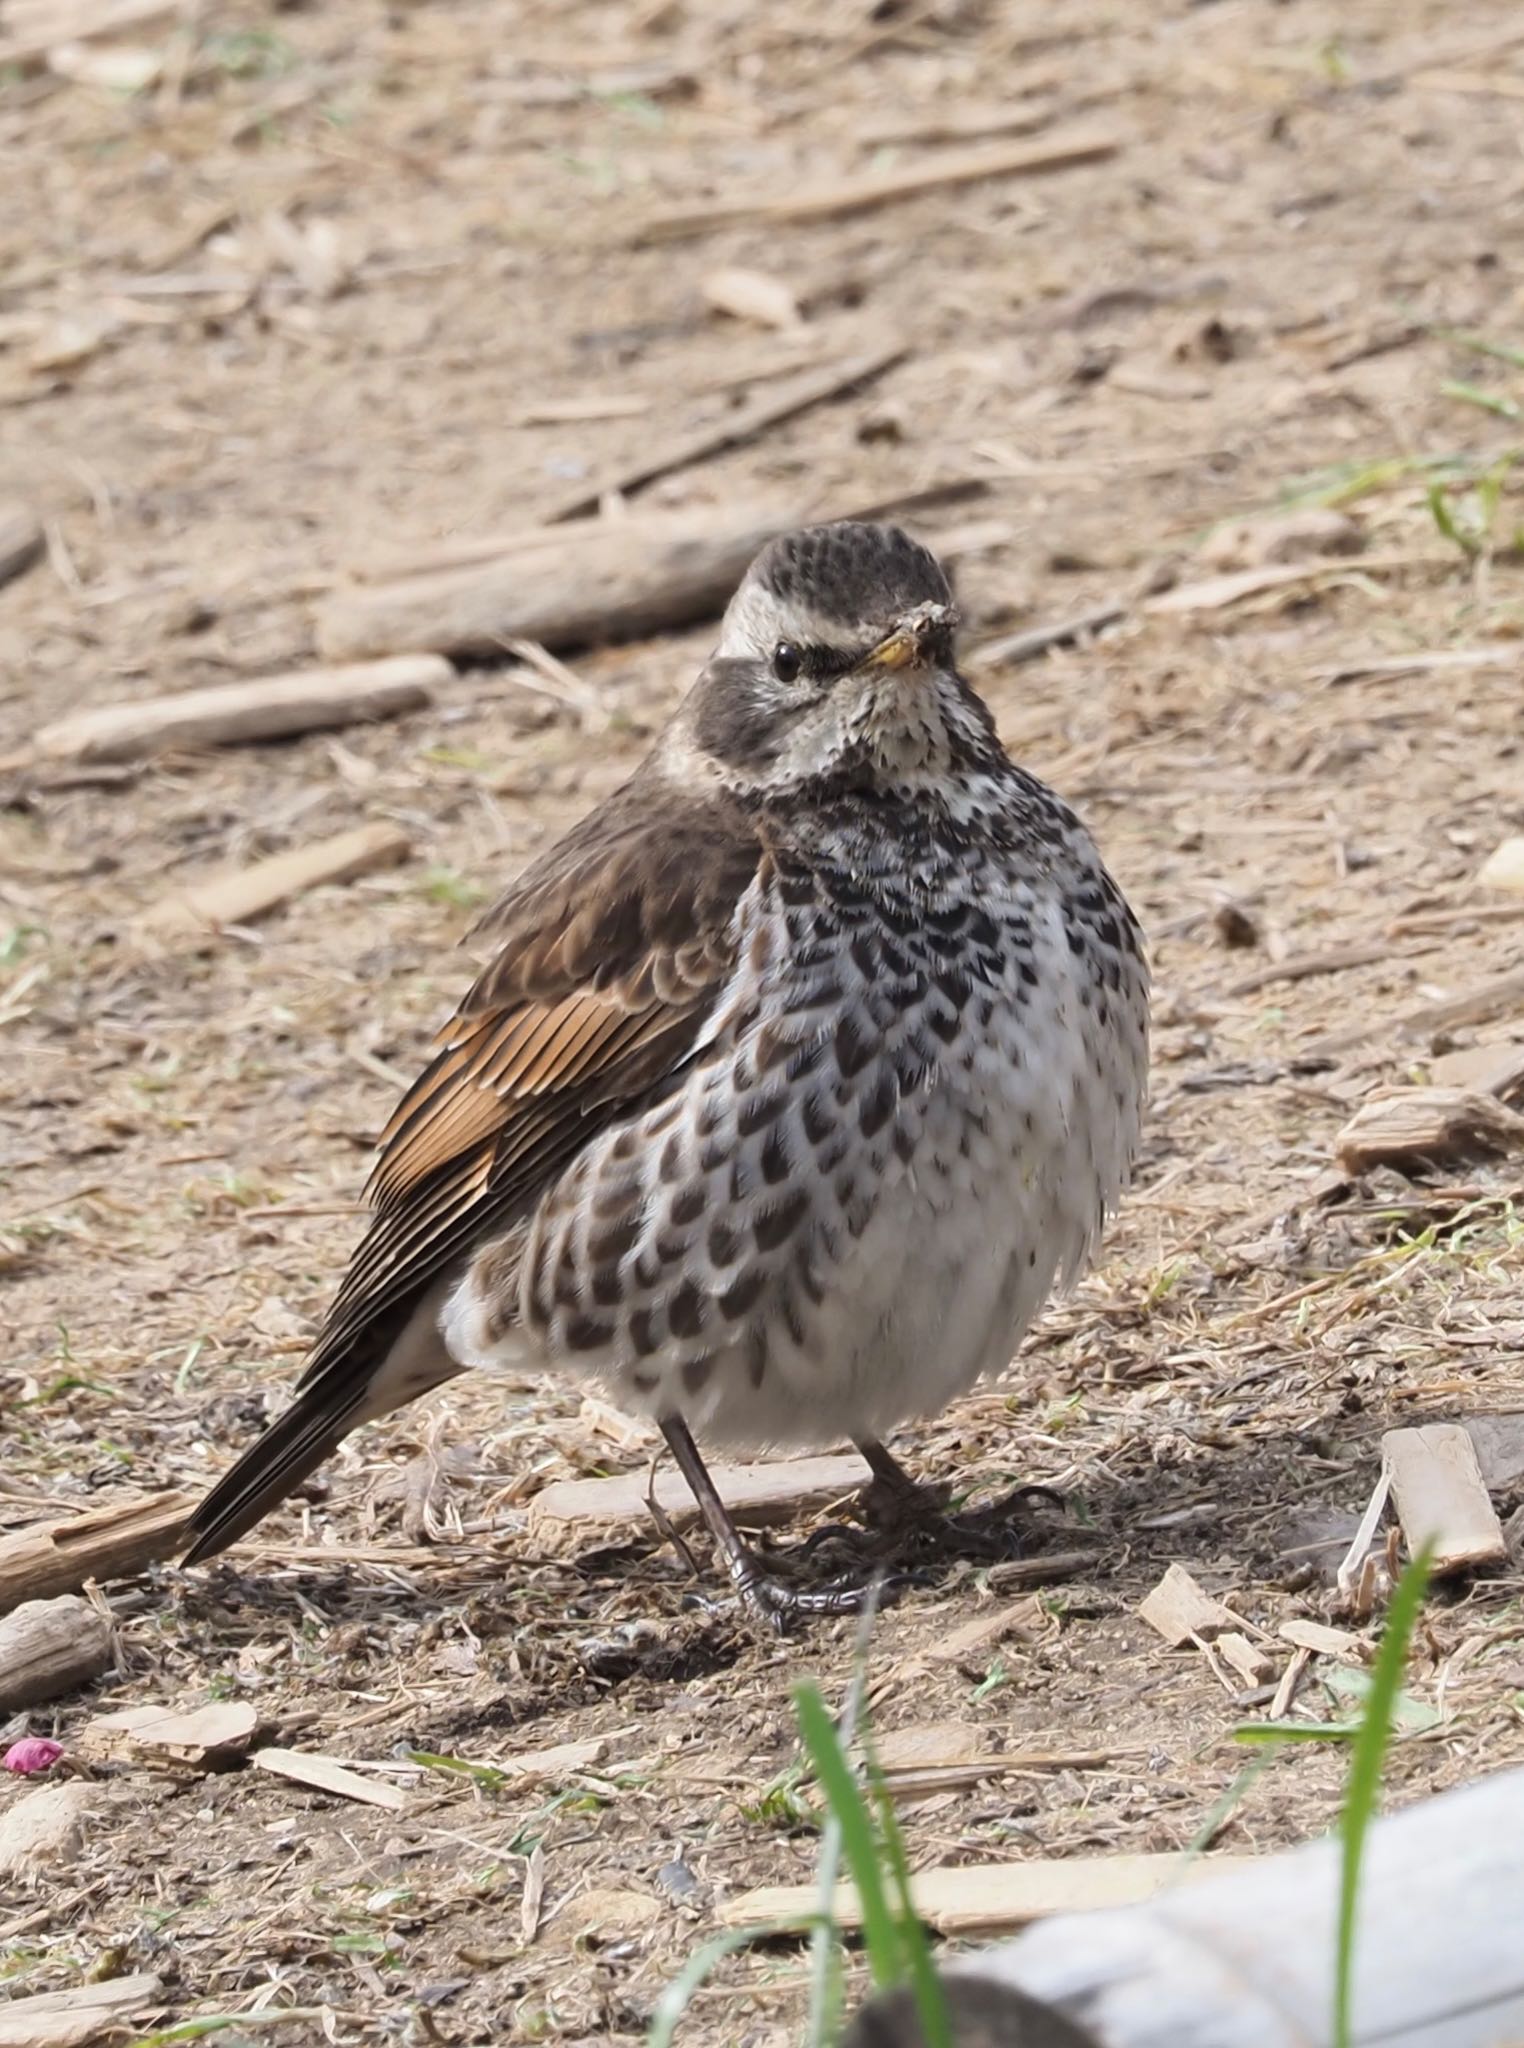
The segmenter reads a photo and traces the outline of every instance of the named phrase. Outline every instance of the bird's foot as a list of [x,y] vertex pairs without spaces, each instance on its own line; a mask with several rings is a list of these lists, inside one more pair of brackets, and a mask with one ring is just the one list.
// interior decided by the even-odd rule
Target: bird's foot
[[1063,1497],[1049,1487],[1023,1484],[984,1506],[953,1512],[949,1487],[918,1483],[882,1453],[871,1461],[875,1474],[858,1499],[868,1529],[917,1563],[948,1556],[985,1561],[1003,1561],[1024,1555],[1039,1530],[1032,1508],[1037,1501],[1063,1511]]

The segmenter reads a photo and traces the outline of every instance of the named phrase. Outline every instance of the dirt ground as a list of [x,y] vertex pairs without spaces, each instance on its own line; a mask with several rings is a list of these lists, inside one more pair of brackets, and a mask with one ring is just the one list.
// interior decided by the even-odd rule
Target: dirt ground
[[[1466,1160],[1421,1179],[1338,1172],[1334,1139],[1363,1101],[1472,1043],[1524,1035],[1524,998],[1445,1028],[1409,1017],[1520,965],[1524,898],[1476,886],[1481,861],[1524,822],[1522,490],[1506,470],[1524,397],[1524,23],[1508,0],[1236,0],[1145,9],[1108,0],[548,4],[222,6],[214,0],[129,35],[163,62],[133,95],[0,56],[0,488],[45,518],[46,558],[0,594],[0,1272],[0,1531],[146,1489],[203,1486],[279,1402],[352,1244],[368,1145],[470,970],[456,949],[480,901],[628,772],[706,652],[708,628],[569,655],[576,688],[510,665],[462,665],[428,710],[335,734],[94,771],[19,760],[40,724],[77,709],[310,663],[315,603],[364,565],[533,521],[806,365],[900,338],[907,354],[873,383],[630,495],[622,513],[784,498],[822,516],[956,480],[972,491],[915,522],[955,563],[974,673],[1016,754],[1083,808],[1149,933],[1157,982],[1154,1099],[1137,1187],[1092,1276],[1047,1314],[1010,1375],[898,1444],[917,1472],[977,1489],[1040,1481],[1068,1498],[1029,1564],[952,1567],[879,1619],[869,1673],[879,1735],[955,1720],[1007,1750],[1089,1755],[1082,1765],[1004,1770],[904,1805],[916,1865],[1180,1848],[1197,1838],[1245,1760],[1230,1731],[1274,1700],[1298,1615],[1377,1633],[1330,1585],[1394,1425],[1524,1409],[1519,1158]],[[374,1765],[401,1809],[339,1801],[263,1774],[88,1765],[100,1803],[74,1868],[0,1893],[0,1979],[14,1996],[139,1968],[166,1978],[160,2021],[259,2010],[282,2043],[635,2039],[728,1896],[813,1875],[817,1840],[799,1806],[790,1685],[810,1675],[838,1702],[850,1682],[852,1623],[822,1622],[779,1644],[695,1605],[685,1564],[649,1525],[590,1555],[551,1557],[525,1533],[527,1503],[551,1480],[642,1467],[646,1449],[571,1383],[464,1384],[352,1441],[318,1484],[216,1566],[109,1588],[120,1662],[101,1686],[13,1723],[65,1742],[109,1706],[251,1699],[274,1742]],[[1440,1718],[1394,1751],[1390,1795],[1405,1800],[1524,1757],[1524,1613],[1518,1564],[1435,1593],[1409,1684]],[[411,856],[190,950],[149,944],[138,915],[183,883],[369,820],[401,825]],[[1048,175],[981,176],[840,217],[748,220],[652,240],[656,217],[1014,146],[1084,134],[1115,149]],[[806,1962],[787,1941],[725,1960],[691,2002],[679,2040],[756,2048],[797,2038]],[[1297,1745],[1219,1821],[1217,1849],[1262,1852],[1327,1828],[1343,1768],[1334,1745]],[[1238,1609],[1263,1675],[1162,1642],[1135,1609],[1173,1560]],[[803,309],[788,331],[716,313],[704,281],[727,264],[784,280]],[[413,1751],[482,1765],[574,1740],[602,1745],[525,1788],[406,1761]],[[979,645],[1117,602],[1122,623],[1028,663]],[[1496,1424],[1495,1500],[1505,1517],[1524,1501],[1517,1435]],[[930,1652],[999,1602],[1014,1628],[958,1660]],[[1316,1719],[1347,1712],[1316,1659],[1286,1710]]]

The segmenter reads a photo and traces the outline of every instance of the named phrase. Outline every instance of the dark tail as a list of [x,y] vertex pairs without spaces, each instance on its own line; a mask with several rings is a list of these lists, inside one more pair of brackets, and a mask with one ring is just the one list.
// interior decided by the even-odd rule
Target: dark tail
[[443,1283],[402,1300],[326,1357],[320,1343],[290,1406],[275,1420],[199,1504],[186,1525],[188,1544],[181,1561],[190,1565],[216,1554],[245,1534],[325,1460],[352,1429],[412,1401],[462,1370],[444,1348],[436,1319]]
[[297,1398],[214,1486],[185,1525],[189,1542],[181,1562],[192,1565],[220,1552],[241,1537],[325,1461],[361,1415],[368,1389],[351,1383],[337,1387],[314,1386]]

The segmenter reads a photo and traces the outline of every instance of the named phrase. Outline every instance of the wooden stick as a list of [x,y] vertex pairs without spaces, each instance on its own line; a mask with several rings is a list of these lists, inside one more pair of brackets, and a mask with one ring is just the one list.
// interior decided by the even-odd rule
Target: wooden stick
[[912,167],[827,181],[792,195],[715,203],[705,207],[656,214],[643,225],[637,239],[647,243],[687,238],[736,224],[806,222],[839,218],[927,192],[1006,177],[1032,175],[1109,159],[1122,148],[1124,138],[1115,132],[1094,132],[1057,139],[1037,146],[1005,147],[947,155]]
[[[1396,1020],[1400,1037],[1412,1039],[1491,1021],[1495,1017],[1524,1006],[1524,967],[1508,971],[1462,994],[1420,1006]],[[1380,1016],[1320,1037],[1299,1049],[1302,1057],[1315,1058],[1338,1054],[1366,1041],[1384,1027]]]
[[1272,962],[1231,984],[1225,992],[1228,997],[1242,997],[1283,981],[1295,981],[1381,963],[1400,953],[1402,949],[1390,943],[1380,942],[1374,944],[1348,946],[1298,954],[1289,954],[1279,961]]
[[[740,1526],[759,1528],[824,1508],[853,1494],[867,1483],[869,1475],[861,1459],[854,1454],[710,1468],[715,1486]],[[532,1543],[547,1554],[566,1555],[608,1544],[619,1534],[648,1525],[648,1473],[643,1469],[609,1478],[555,1482],[534,1496],[527,1507],[526,1534]],[[668,1468],[656,1475],[656,1504],[675,1528],[687,1528],[698,1519],[698,1510],[680,1474]]]
[[[1219,1878],[1222,1858],[1202,1859],[1203,1879],[1120,1911],[1049,1918],[1013,1941],[957,1959],[945,1981],[957,1998],[982,1990],[981,2027],[958,2040],[1033,2044],[1086,2042],[1092,2048],[1177,2048],[1185,2042],[1235,2048],[1332,2048],[1341,1843],[1333,1838],[1236,1867]],[[1524,1769],[1494,1774],[1375,1823],[1363,1859],[1351,2033],[1352,2048],[1402,2042],[1414,2048],[1487,2048],[1524,2039],[1524,1975],[1517,1932],[1524,1905]],[[924,2036],[903,2002],[875,2006],[873,2024],[848,2027],[841,2048],[924,2048]],[[1062,2023],[1055,2034],[1040,2030],[1043,2017]]]
[[188,1493],[170,1492],[131,1499],[66,1519],[28,1527],[0,1540],[0,1615],[27,1600],[44,1600],[79,1590],[88,1581],[134,1576],[150,1563],[172,1556],[194,1500]]
[[1021,664],[1037,659],[1050,650],[1083,642],[1127,617],[1128,609],[1125,603],[1118,601],[1100,606],[1066,620],[1029,629],[985,643],[972,651],[971,661],[980,669]]
[[111,1629],[102,1614],[89,1602],[74,1595],[53,1599],[24,1601],[0,1621],[0,1711],[27,1707],[60,1697],[100,1675],[112,1663]]
[[101,0],[101,4],[70,9],[57,7],[57,0],[45,0],[45,4],[22,17],[30,25],[35,24],[35,33],[0,42],[0,67],[32,68],[45,62],[50,52],[62,44],[117,34],[126,29],[141,29],[178,11],[177,0]]
[[0,501],[0,587],[11,581],[42,558],[46,543],[43,526],[30,509],[19,501]]
[[254,1751],[251,1761],[254,1765],[274,1774],[323,1792],[395,1811],[403,1810],[408,1803],[407,1794],[392,1784],[367,1778],[332,1759],[319,1753],[272,1747]]
[[319,648],[326,657],[341,658],[431,647],[460,656],[501,656],[506,642],[518,639],[556,650],[641,637],[708,617],[722,609],[758,548],[794,523],[793,512],[752,510],[745,518],[727,520],[713,512],[603,523],[571,550],[557,530],[543,532],[538,543],[488,562],[333,592],[321,605],[315,618]]
[[126,2023],[162,2003],[163,1980],[155,1974],[141,1972],[7,2000],[0,2008],[0,2048],[80,2048],[108,2037],[120,2040],[128,2030]]
[[1382,1441],[1383,1456],[1391,1476],[1393,1496],[1409,1552],[1415,1553],[1426,1543],[1432,1544],[1432,1570],[1437,1577],[1506,1561],[1508,1553],[1502,1527],[1482,1478],[1474,1444],[1467,1430],[1459,1424],[1434,1424],[1385,1432]]
[[93,761],[124,761],[176,748],[245,743],[397,715],[427,705],[435,688],[452,678],[451,665],[435,655],[410,654],[361,666],[297,672],[83,711],[49,725],[35,736],[38,756]]
[[181,889],[155,905],[137,921],[137,931],[147,938],[201,937],[229,924],[242,924],[323,883],[345,881],[404,860],[412,848],[407,834],[395,825],[375,822],[259,861],[225,876]]
[[905,344],[895,341],[804,373],[757,395],[712,424],[678,437],[661,452],[605,474],[562,499],[543,515],[549,525],[596,512],[606,496],[629,494],[649,483],[742,444],[761,433],[829,399],[842,396],[880,376],[908,353]]
[[[938,1931],[952,1936],[1013,1929],[1046,1915],[1124,1906],[1149,1898],[1167,1886],[1243,1866],[1250,1858],[1211,1855],[1191,1863],[1182,1853],[1124,1854],[1061,1858],[1036,1857],[1017,1863],[957,1865],[927,1868],[913,1873],[910,1887],[919,1918]],[[818,1909],[819,1887],[808,1884],[763,1887],[724,1901],[719,1910],[724,1925],[742,1926],[806,1915]],[[862,1925],[861,1904],[854,1887],[842,1885],[833,1898],[833,1916],[842,1928]]]

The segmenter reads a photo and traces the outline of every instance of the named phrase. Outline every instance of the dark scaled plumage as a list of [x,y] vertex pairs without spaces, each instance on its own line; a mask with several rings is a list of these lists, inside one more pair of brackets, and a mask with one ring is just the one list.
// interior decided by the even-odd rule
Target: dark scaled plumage
[[897,527],[863,522],[839,522],[783,535],[762,551],[749,573],[777,599],[852,631],[884,623],[926,602],[951,603],[951,592],[945,572],[930,550]]

